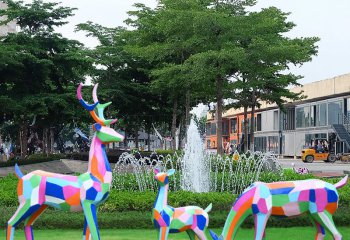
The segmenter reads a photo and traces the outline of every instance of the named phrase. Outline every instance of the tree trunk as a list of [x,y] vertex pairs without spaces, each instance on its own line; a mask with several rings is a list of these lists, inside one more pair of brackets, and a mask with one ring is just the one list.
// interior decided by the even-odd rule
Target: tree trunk
[[135,138],[135,149],[136,147],[139,151],[139,139],[138,130],[135,130],[134,136],[135,136],[134,140]]
[[191,119],[190,116],[190,93],[189,89],[186,93],[186,97],[185,110],[185,121],[186,131],[187,129],[190,124]]
[[217,97],[216,118],[217,138],[217,153],[219,154],[223,154],[222,137],[222,121],[223,101],[223,88],[222,90],[223,84],[223,80],[222,78],[218,76],[216,79],[216,91]]
[[243,138],[244,142],[244,152],[247,152],[248,148],[248,108],[246,107],[244,107],[244,140]]
[[147,151],[151,151],[151,136],[150,138],[151,134],[150,133],[151,131],[149,127],[147,132],[148,138],[148,147]]
[[48,129],[46,128],[43,129],[42,145],[42,150],[43,154],[48,154],[47,148],[48,134]]
[[127,131],[127,129],[125,129],[125,134],[123,143],[124,145],[124,149],[127,150],[128,146]]
[[28,123],[27,121],[23,121],[21,124],[20,130],[20,134],[21,152],[21,157],[23,158],[27,156],[28,152]]
[[54,153],[54,128],[50,128],[50,153]]
[[173,109],[172,120],[171,132],[172,136],[172,149],[175,150],[176,150],[176,127],[177,113],[178,101],[176,96],[174,99]]
[[[255,123],[255,104],[253,104],[251,112],[251,119],[250,136],[250,151],[254,151],[254,139]],[[253,98],[255,98],[254,96]]]

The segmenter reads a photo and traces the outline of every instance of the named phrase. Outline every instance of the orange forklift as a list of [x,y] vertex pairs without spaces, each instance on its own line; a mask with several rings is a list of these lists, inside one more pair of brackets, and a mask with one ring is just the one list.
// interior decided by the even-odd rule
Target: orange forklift
[[320,138],[322,139],[313,139],[310,146],[305,146],[302,150],[301,158],[303,162],[310,163],[314,161],[321,161],[333,163],[337,160],[337,158],[333,148],[334,148],[334,141]]

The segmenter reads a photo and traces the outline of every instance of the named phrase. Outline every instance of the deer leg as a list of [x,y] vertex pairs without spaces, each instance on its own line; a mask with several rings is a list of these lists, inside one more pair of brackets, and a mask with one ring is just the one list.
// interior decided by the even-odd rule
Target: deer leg
[[83,236],[83,240],[90,240],[91,238],[90,230],[85,217],[84,218],[84,225]]
[[312,215],[316,220],[318,222],[326,229],[328,230],[332,233],[334,240],[341,240],[342,238],[342,236],[337,229],[333,221],[332,215],[326,211],[325,212],[321,212],[315,213]]
[[47,207],[47,205],[43,205],[39,207],[40,208],[29,217],[25,220],[24,228],[25,236],[26,236],[26,240],[34,240],[33,229],[32,231],[32,226],[36,220],[44,211]]
[[258,214],[254,214],[254,218],[255,232],[255,240],[261,240],[265,239],[265,230],[267,221],[270,215],[268,214],[256,213]]
[[7,227],[6,240],[13,240],[14,238],[14,234],[16,226],[20,223],[25,219],[31,215],[35,210],[35,206],[30,206],[30,201],[26,201],[21,203],[14,214],[8,222]]
[[325,231],[324,227],[320,224],[319,220],[316,216],[315,217],[313,213],[312,215],[311,213],[310,218],[314,226],[316,227],[317,231],[315,236],[315,240],[324,240],[325,236]]
[[170,229],[168,228],[170,227],[160,227],[159,229],[158,236],[158,240],[167,240],[168,238],[168,234]]
[[186,230],[187,235],[189,236],[190,240],[195,240],[195,234],[193,230],[191,228],[190,230]]
[[84,214],[87,224],[87,226],[90,231],[91,236],[93,240],[100,240],[100,236],[98,226],[96,210],[96,206],[95,205],[88,202],[82,202],[82,206],[83,208]]
[[204,232],[204,230],[201,230],[197,227],[193,230],[194,232],[200,240],[207,240],[206,236]]

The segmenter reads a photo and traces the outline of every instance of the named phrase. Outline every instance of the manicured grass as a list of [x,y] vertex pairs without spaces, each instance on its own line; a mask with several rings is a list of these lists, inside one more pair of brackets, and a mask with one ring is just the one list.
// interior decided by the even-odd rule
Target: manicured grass
[[[101,231],[101,239],[106,240],[130,240],[143,239],[148,240],[157,239],[155,230],[129,229],[105,229]],[[312,227],[293,227],[291,228],[268,228],[266,234],[267,239],[271,240],[278,239],[289,240],[310,239],[314,239],[315,231]],[[63,229],[61,230],[34,230],[35,238],[37,240],[62,240],[69,239],[73,240],[82,238],[82,231],[78,230],[69,230]],[[238,234],[237,240],[254,240],[254,234],[253,229],[241,229]],[[177,234],[170,234],[168,240],[183,240],[188,239],[187,235],[183,233],[179,233]],[[350,234],[350,227],[340,227],[339,230],[346,240]],[[25,238],[22,230],[17,230],[15,236],[15,240],[24,240]],[[324,240],[329,240],[334,239],[327,232],[328,237]],[[214,229],[217,234],[222,230]],[[211,239],[208,233],[208,239]]]

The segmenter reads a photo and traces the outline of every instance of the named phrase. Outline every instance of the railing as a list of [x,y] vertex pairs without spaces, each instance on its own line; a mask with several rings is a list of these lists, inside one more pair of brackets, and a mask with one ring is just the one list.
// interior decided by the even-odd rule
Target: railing
[[348,131],[346,132],[350,132],[350,113],[346,114],[342,113],[339,113],[338,116],[338,122],[339,124],[343,124],[345,128]]

